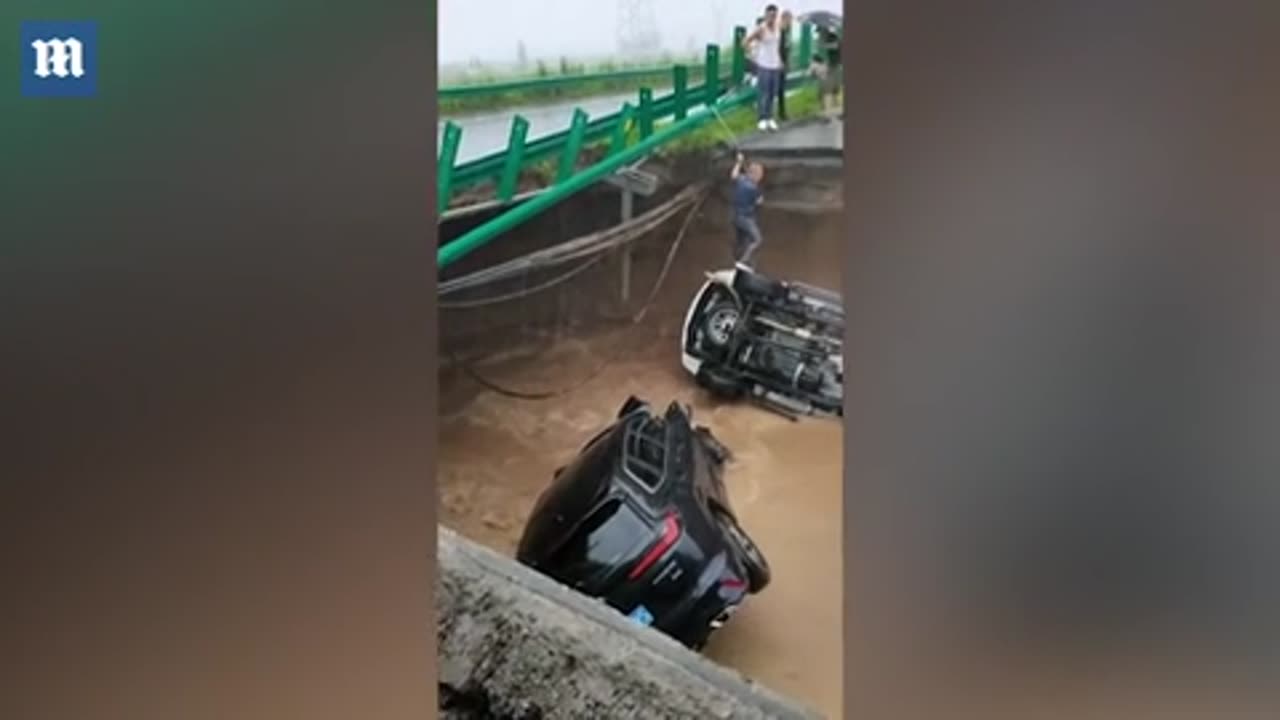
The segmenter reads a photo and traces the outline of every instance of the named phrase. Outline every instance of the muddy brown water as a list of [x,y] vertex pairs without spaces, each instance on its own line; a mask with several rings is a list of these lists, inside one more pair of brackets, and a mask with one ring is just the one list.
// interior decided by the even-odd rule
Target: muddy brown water
[[[726,265],[728,237],[721,207],[710,206],[686,238],[655,303],[640,324],[615,323],[542,332],[543,342],[526,341],[529,347],[476,365],[487,379],[524,391],[566,389],[565,394],[550,400],[521,400],[490,392],[456,369],[442,368],[438,478],[442,522],[462,534],[508,555],[513,554],[529,510],[557,467],[573,456],[582,443],[610,420],[628,395],[634,394],[662,407],[673,399],[692,405],[697,421],[708,425],[737,455],[725,474],[732,501],[744,525],[770,559],[774,580],[764,592],[747,600],[734,619],[713,637],[707,656],[773,689],[799,699],[829,717],[842,717],[842,431],[838,421],[821,419],[791,421],[752,406],[717,404],[694,386],[679,365],[678,335],[685,307],[703,279],[703,270]],[[768,213],[761,219],[767,241],[756,261],[764,272],[839,289],[843,216]],[[670,238],[660,238],[636,258],[637,295],[646,295],[666,253]],[[596,276],[574,283],[579,304],[593,296],[602,308],[614,301],[617,274],[604,268]],[[495,310],[518,322],[528,303]],[[472,323],[465,311],[441,317],[444,323]]]

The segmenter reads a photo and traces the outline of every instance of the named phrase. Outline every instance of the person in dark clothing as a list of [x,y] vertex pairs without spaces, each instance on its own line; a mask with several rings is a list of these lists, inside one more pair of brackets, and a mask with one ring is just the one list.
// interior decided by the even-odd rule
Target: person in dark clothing
[[791,11],[782,11],[780,18],[779,50],[782,63],[782,76],[777,88],[776,105],[778,119],[784,122],[788,119],[786,109],[786,78],[790,68],[791,47],[790,42],[793,24]]
[[829,99],[831,108],[827,109],[828,102],[824,99],[824,109],[832,116],[838,113],[840,101],[839,97],[843,86],[843,77],[841,61],[841,38],[839,34],[829,29],[823,29],[821,37],[821,48],[827,69],[826,77],[823,82],[823,92],[825,97]]
[[735,263],[750,266],[752,257],[763,241],[757,218],[757,208],[763,201],[761,185],[764,175],[764,166],[758,162],[753,162],[748,165],[744,156],[739,153],[730,174],[733,183],[732,200],[732,222],[735,234],[732,252]]

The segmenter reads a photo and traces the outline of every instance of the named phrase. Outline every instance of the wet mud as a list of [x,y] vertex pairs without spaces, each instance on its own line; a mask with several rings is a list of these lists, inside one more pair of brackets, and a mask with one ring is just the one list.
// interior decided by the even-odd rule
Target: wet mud
[[[833,718],[842,716],[842,429],[837,420],[809,419],[794,422],[748,404],[717,404],[694,386],[679,365],[678,335],[686,305],[709,269],[728,265],[729,234],[722,209],[711,205],[685,239],[656,300],[639,323],[583,323],[571,327],[533,328],[520,335],[520,347],[479,362],[473,367],[487,379],[521,391],[563,390],[555,399],[535,400],[511,398],[487,389],[456,367],[442,367],[438,473],[441,522],[463,535],[508,555],[513,553],[529,511],[557,467],[573,456],[584,441],[610,420],[628,395],[634,394],[661,406],[675,399],[693,406],[697,422],[709,425],[736,456],[725,475],[735,509],[772,564],[773,582],[762,594],[752,597],[711,642],[706,655]],[[843,216],[767,212],[761,219],[767,241],[757,257],[758,268],[767,273],[839,289],[843,237]],[[575,305],[609,307],[616,301],[616,270],[606,267],[593,277],[572,283]],[[658,238],[635,258],[636,296],[645,297],[666,256],[669,239]],[[507,314],[506,322],[520,322],[521,313],[537,313],[527,302],[487,311]],[[474,322],[464,314],[441,318],[446,325]]]

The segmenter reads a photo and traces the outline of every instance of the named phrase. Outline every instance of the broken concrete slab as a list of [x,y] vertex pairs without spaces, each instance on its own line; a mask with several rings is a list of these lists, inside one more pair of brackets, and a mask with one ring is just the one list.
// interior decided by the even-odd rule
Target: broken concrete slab
[[818,714],[702,657],[655,630],[639,627],[612,609],[444,528],[438,532],[437,623],[441,717],[457,719],[503,718],[532,720],[626,718],[769,720],[817,720]]

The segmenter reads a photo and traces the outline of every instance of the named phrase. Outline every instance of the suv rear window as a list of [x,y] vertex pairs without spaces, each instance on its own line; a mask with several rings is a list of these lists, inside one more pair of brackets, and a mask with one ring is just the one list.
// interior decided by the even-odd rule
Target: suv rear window
[[666,423],[659,417],[645,417],[628,425],[624,441],[624,468],[650,492],[659,489],[665,475],[667,449],[666,444]]

